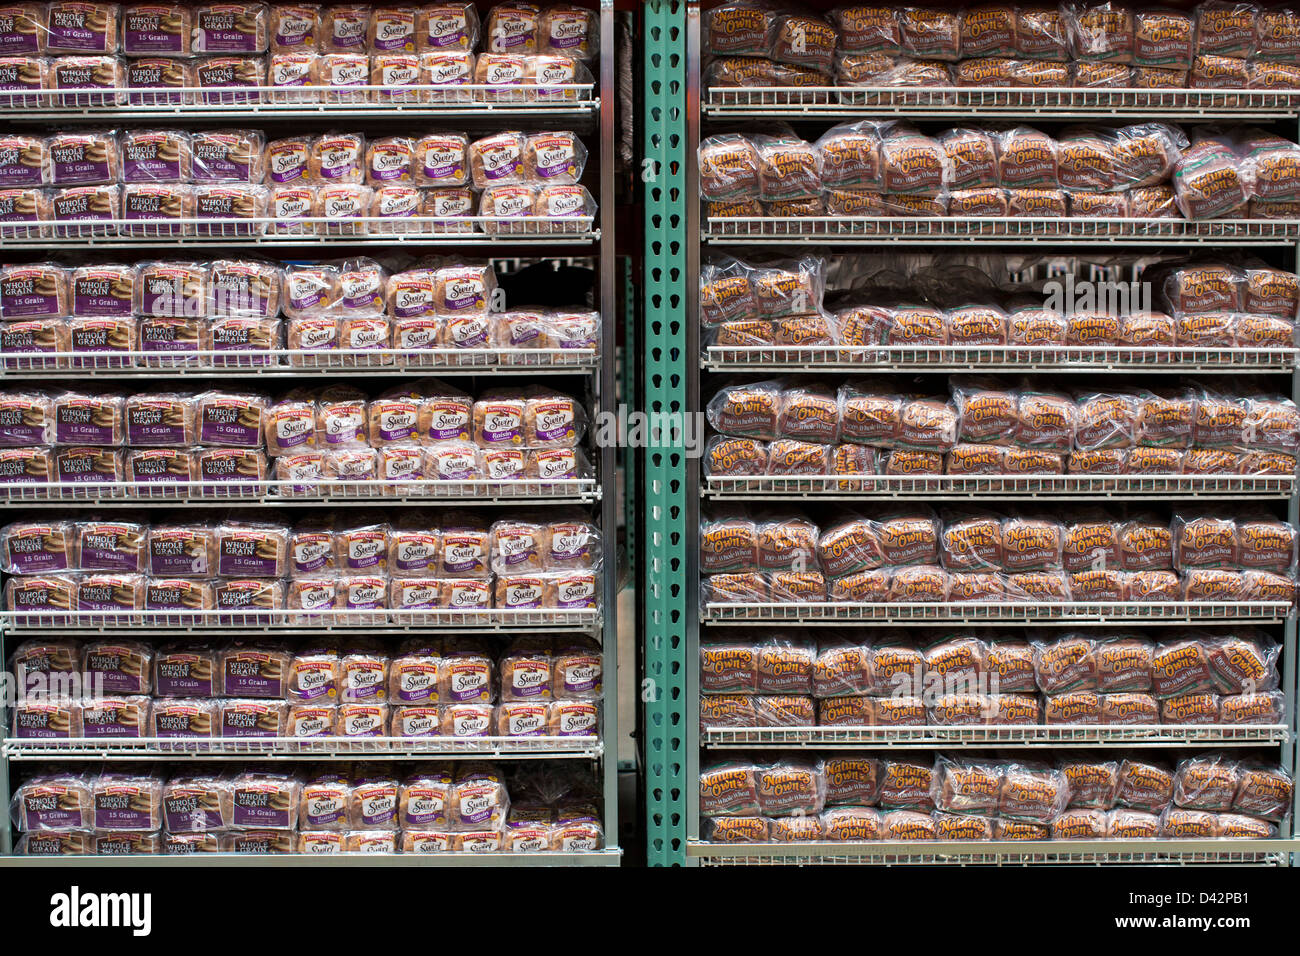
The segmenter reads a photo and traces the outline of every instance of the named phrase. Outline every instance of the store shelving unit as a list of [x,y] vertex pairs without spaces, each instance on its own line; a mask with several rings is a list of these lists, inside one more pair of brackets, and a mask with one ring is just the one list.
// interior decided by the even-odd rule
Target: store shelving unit
[[[226,382],[278,390],[297,384],[374,378],[377,391],[395,377],[456,376],[488,382],[562,378],[592,413],[615,413],[619,283],[615,251],[616,53],[614,0],[598,0],[601,53],[591,81],[531,92],[460,86],[454,96],[432,87],[326,90],[252,88],[213,99],[210,90],[118,91],[121,95],[53,93],[0,97],[0,125],[35,127],[136,124],[325,130],[342,119],[378,136],[427,127],[470,131],[573,129],[587,142],[596,216],[520,221],[467,217],[452,228],[431,218],[311,220],[313,235],[260,234],[272,220],[198,220],[181,223],[5,224],[0,234],[0,255],[15,258],[117,250],[119,255],[185,255],[225,249],[297,260],[399,251],[489,258],[499,270],[542,261],[591,263],[594,275],[593,299],[601,317],[601,349],[395,351],[129,353],[0,359],[0,388],[41,387],[62,383]],[[588,768],[601,792],[606,849],[591,852],[398,854],[377,856],[232,855],[44,858],[11,856],[14,833],[0,827],[0,865],[297,865],[346,866],[361,862],[409,866],[616,866],[620,863],[617,773],[618,705],[616,448],[602,443],[588,450],[594,474],[579,479],[502,481],[326,482],[306,491],[297,483],[271,479],[221,486],[196,482],[166,486],[120,482],[68,485],[28,484],[0,490],[0,500],[10,512],[92,508],[105,517],[141,508],[363,506],[387,509],[432,505],[509,507],[537,515],[556,505],[578,506],[598,520],[606,540],[599,609],[378,610],[313,612],[251,610],[87,612],[0,612],[0,658],[32,635],[174,637],[178,629],[212,638],[363,635],[395,638],[440,634],[481,635],[503,648],[508,635],[585,634],[600,640],[604,676],[600,735],[579,737],[182,739],[178,738],[35,740],[10,737],[7,713],[0,750],[0,802],[7,806],[14,769],[34,762],[185,763],[456,760],[559,761]]]
[[[1038,755],[1057,748],[1137,748],[1170,752],[1225,748],[1266,753],[1289,769],[1296,768],[1296,614],[1290,604],[1265,602],[1137,604],[1070,602],[1050,604],[701,604],[697,546],[700,515],[713,504],[743,502],[747,506],[859,502],[868,513],[886,499],[935,502],[1057,502],[1250,500],[1297,520],[1300,510],[1295,476],[1160,476],[1038,475],[725,478],[702,475],[698,456],[664,457],[646,489],[659,488],[658,530],[665,549],[648,582],[659,600],[646,613],[647,636],[662,639],[646,652],[647,674],[665,675],[670,715],[647,704],[648,751],[681,756],[649,766],[647,787],[660,798],[649,807],[646,830],[661,852],[651,862],[671,865],[886,864],[1289,864],[1300,848],[1289,827],[1271,841],[1141,842],[712,844],[705,841],[697,801],[702,757],[832,750],[1023,750]],[[925,121],[1064,123],[1071,121],[1289,123],[1292,133],[1300,116],[1300,91],[1263,91],[823,88],[701,89],[701,7],[699,3],[657,5],[662,30],[682,37],[685,53],[676,70],[686,107],[663,127],[664,140],[647,141],[647,155],[681,163],[676,204],[661,196],[646,237],[676,251],[686,266],[647,296],[647,341],[662,342],[661,330],[680,327],[675,349],[657,356],[660,382],[647,385],[647,408],[700,410],[722,376],[995,373],[1147,377],[1167,382],[1172,375],[1267,375],[1277,391],[1300,396],[1295,348],[1241,350],[993,347],[702,347],[696,282],[704,255],[716,249],[739,257],[904,247],[989,251],[1035,247],[1087,254],[1112,249],[1236,250],[1274,256],[1291,268],[1300,249],[1300,223],[1268,220],[1200,222],[1173,220],[950,218],[708,218],[699,200],[696,148],[710,132],[789,122],[818,134],[836,123],[868,118]],[[1081,625],[1157,628],[1239,622],[1268,627],[1282,642],[1282,685],[1288,696],[1282,723],[1267,725],[722,728],[700,729],[700,634],[727,636],[736,626],[776,635],[805,625],[829,636],[844,626],[863,628],[940,625],[1056,628]]]

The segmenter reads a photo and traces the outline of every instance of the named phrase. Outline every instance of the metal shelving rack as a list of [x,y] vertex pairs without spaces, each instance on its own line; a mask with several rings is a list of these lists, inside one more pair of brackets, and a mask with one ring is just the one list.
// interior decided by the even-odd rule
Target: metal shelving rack
[[705,347],[702,367],[706,371],[738,373],[761,372],[841,373],[863,369],[870,362],[872,373],[975,372],[987,373],[1066,372],[1088,374],[1135,373],[1165,375],[1267,373],[1292,371],[1298,366],[1296,348],[1241,348],[1229,352],[1219,349],[1191,347],[1037,347],[1016,345],[967,347],[945,346],[877,346],[862,348],[818,346],[710,346]]
[[1264,725],[1042,725],[958,727],[849,727],[711,728],[702,732],[702,747],[720,751],[760,747],[771,750],[883,748],[893,750],[949,748],[1017,747],[1084,748],[1121,744],[1132,749],[1178,746],[1251,747],[1287,744],[1290,729],[1284,724]]
[[695,841],[687,845],[687,857],[712,866],[741,865],[1018,865],[1125,865],[1144,864],[1177,865],[1241,864],[1283,866],[1296,849],[1296,841],[1288,839],[1248,841],[1214,840],[1185,841],[1163,840],[1135,841],[1051,841],[1047,843],[995,841],[962,841],[850,843],[728,844],[705,845]]
[[917,119],[964,119],[976,113],[993,118],[1052,120],[1094,119],[1098,117],[1147,118],[1156,114],[1173,121],[1238,120],[1244,112],[1258,120],[1288,120],[1300,109],[1300,92],[1283,90],[1049,89],[970,87],[940,89],[854,86],[830,87],[713,88],[706,91],[700,105],[705,118],[724,120],[749,120],[827,117],[842,121],[858,117],[905,117]]
[[468,502],[478,505],[507,505],[527,501],[567,504],[589,504],[602,498],[602,490],[595,477],[567,479],[479,479],[452,481],[418,480],[392,482],[375,480],[312,480],[270,479],[233,482],[207,481],[150,482],[115,481],[74,483],[38,482],[0,486],[0,502],[27,507],[90,507],[115,503],[129,503],[132,507],[184,505],[202,507],[241,505],[307,506],[330,505],[372,505],[377,503],[426,504],[434,502]]
[[406,760],[413,757],[428,758],[518,759],[533,758],[598,760],[604,752],[599,736],[575,737],[484,737],[462,738],[402,738],[398,737],[203,739],[165,737],[120,739],[4,739],[3,754],[10,761],[91,761],[218,760],[297,761]]
[[165,371],[171,376],[192,378],[219,375],[225,378],[250,377],[256,378],[297,377],[317,371],[329,371],[332,376],[404,376],[433,372],[441,376],[526,373],[550,375],[588,373],[599,368],[599,355],[596,349],[435,349],[407,352],[396,349],[339,349],[326,352],[287,348],[242,352],[199,350],[180,352],[125,351],[109,354],[95,353],[0,356],[0,381],[64,379],[148,380]]
[[448,220],[424,216],[404,217],[400,220],[371,216],[336,219],[309,217],[292,220],[293,224],[311,229],[282,234],[270,230],[280,219],[261,217],[176,220],[161,224],[125,219],[105,219],[87,223],[42,223],[35,225],[4,225],[5,248],[42,250],[54,242],[71,249],[132,249],[142,251],[177,247],[205,249],[281,248],[342,249],[355,247],[440,246],[497,248],[506,243],[530,246],[588,246],[600,239],[600,230],[594,227],[594,217],[505,219],[479,216],[461,218],[449,225]]
[[[177,379],[258,380],[439,375],[488,376],[568,375],[582,381],[598,413],[616,414],[616,351],[620,286],[615,248],[615,21],[613,0],[597,0],[601,51],[593,82],[556,88],[553,94],[507,94],[484,87],[461,87],[454,101],[392,103],[382,87],[350,92],[259,89],[249,102],[206,103],[198,91],[169,91],[152,103],[104,104],[101,99],[46,92],[27,106],[0,99],[0,124],[37,126],[150,122],[167,125],[358,121],[391,131],[397,121],[485,132],[509,128],[572,129],[599,144],[591,153],[599,173],[597,217],[562,221],[481,221],[470,225],[502,226],[500,234],[428,231],[420,219],[387,220],[380,235],[351,235],[351,224],[321,223],[320,235],[246,235],[248,220],[223,224],[210,220],[185,228],[131,226],[145,234],[106,237],[96,228],[46,224],[0,234],[0,251],[29,256],[40,250],[261,249],[272,255],[330,257],[348,250],[434,246],[532,262],[591,257],[597,264],[594,293],[601,318],[601,350],[508,350],[304,354],[300,352],[147,354],[109,357],[84,355],[0,360],[0,387],[20,383]],[[313,855],[202,854],[197,856],[19,857],[11,855],[13,832],[0,826],[0,865],[179,865],[340,866],[380,863],[405,866],[618,866],[623,854],[618,845],[617,558],[616,449],[609,442],[593,450],[594,479],[473,482],[325,483],[309,495],[288,494],[296,483],[265,480],[232,489],[193,483],[163,487],[124,483],[22,486],[0,492],[0,501],[10,508],[121,507],[416,505],[529,506],[580,505],[596,514],[608,544],[600,588],[602,609],[349,611],[304,614],[294,611],[0,613],[0,657],[7,657],[6,645],[34,634],[172,636],[178,627],[209,636],[360,634],[398,637],[425,634],[587,634],[600,640],[604,678],[600,733],[594,737],[151,739],[4,740],[0,753],[0,802],[9,803],[11,767],[37,761],[183,762],[381,760],[558,760],[590,766],[602,793],[606,849],[588,852]]]
[[844,500],[918,498],[933,500],[1095,500],[1220,499],[1288,500],[1296,489],[1296,476],[1188,475],[1166,476],[1128,475],[1012,475],[874,476],[855,477],[825,476],[784,477],[780,476],[707,476],[703,484],[703,497],[712,500]]
[[[1041,752],[1047,748],[1250,748],[1271,750],[1289,770],[1296,767],[1296,612],[1287,604],[966,604],[916,605],[789,604],[700,606],[697,542],[701,508],[711,502],[862,502],[867,509],[886,498],[939,501],[1159,501],[1248,499],[1284,509],[1293,523],[1300,515],[1295,476],[935,476],[704,478],[697,456],[682,449],[650,459],[646,484],[659,560],[648,576],[654,604],[647,608],[647,676],[661,675],[671,699],[647,704],[647,755],[671,753],[674,759],[649,765],[647,831],[659,850],[650,861],[667,865],[914,864],[976,865],[1242,863],[1284,865],[1300,860],[1300,842],[1288,831],[1271,841],[1140,842],[711,844],[702,840],[697,780],[702,756],[746,751],[891,750],[1010,748]],[[680,164],[666,195],[648,191],[648,253],[686,263],[679,273],[666,261],[647,297],[646,337],[652,356],[647,409],[703,409],[702,376],[711,373],[854,374],[993,372],[1120,375],[1255,374],[1289,378],[1288,393],[1300,395],[1294,348],[1247,350],[1226,356],[1201,349],[870,347],[712,347],[702,351],[696,283],[703,253],[714,246],[760,255],[815,246],[837,251],[872,246],[1143,248],[1281,250],[1300,255],[1300,223],[1279,221],[1193,223],[1185,221],[883,218],[859,219],[707,219],[700,203],[695,154],[705,125],[816,123],[818,130],[859,117],[1046,122],[1152,119],[1172,121],[1295,122],[1300,118],[1300,92],[835,88],[701,89],[701,3],[654,6],[661,36],[680,37],[685,54],[657,89],[681,88],[686,107],[671,116],[658,103],[661,138],[647,139],[646,156]],[[827,727],[699,729],[699,641],[702,628],[872,627],[913,624],[1163,626],[1248,621],[1281,629],[1286,710],[1281,724],[1242,726]]]

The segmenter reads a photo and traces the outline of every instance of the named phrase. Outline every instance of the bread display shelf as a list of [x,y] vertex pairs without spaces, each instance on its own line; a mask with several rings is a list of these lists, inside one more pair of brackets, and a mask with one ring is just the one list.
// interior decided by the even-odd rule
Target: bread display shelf
[[603,620],[598,609],[565,609],[545,608],[462,610],[445,608],[403,611],[360,609],[303,612],[299,609],[237,611],[227,610],[131,610],[119,612],[87,611],[0,611],[0,631],[18,636],[47,634],[51,627],[75,634],[130,631],[135,634],[174,634],[179,627],[212,636],[229,635],[242,637],[254,633],[322,635],[328,633],[382,635],[453,633],[465,631],[498,632],[525,630],[532,632],[594,633]]
[[1140,603],[1068,602],[1046,603],[979,602],[961,603],[881,603],[819,602],[797,603],[706,604],[701,615],[702,623],[720,625],[894,625],[908,623],[1066,625],[1123,625],[1131,623],[1182,625],[1212,621],[1244,621],[1280,623],[1295,611],[1292,603],[1273,601],[1228,602],[1199,601],[1195,602]]
[[349,868],[362,864],[413,867],[499,867],[620,866],[623,851],[613,848],[583,852],[544,851],[524,853],[493,852],[384,853],[279,854],[251,853],[211,853],[138,855],[72,856],[0,856],[0,867],[23,867],[68,866],[78,868],[101,866],[116,868],[127,866],[175,868],[179,866],[298,867],[309,865],[314,868],[334,866]]
[[[88,248],[170,248],[174,246],[240,248],[251,246],[381,246],[406,245],[497,246],[524,243],[532,245],[588,245],[600,239],[600,231],[593,228],[595,216],[502,218],[466,215],[452,219],[423,216],[397,217],[350,217],[343,219],[308,217],[292,220],[294,227],[310,227],[310,231],[271,233],[266,231],[280,220],[265,216],[238,218],[176,219],[160,222],[120,219],[0,224],[0,249],[48,249],[52,241],[63,249]],[[130,234],[115,234],[126,229]]]
[[1036,475],[950,475],[787,476],[706,477],[702,497],[715,500],[811,499],[834,500],[856,500],[867,498],[922,497],[929,500],[975,499],[1007,499],[1074,500],[1081,498],[1148,500],[1155,497],[1289,499],[1296,489],[1295,475],[1094,475],[1090,474]]
[[833,726],[768,728],[707,728],[701,737],[705,747],[722,750],[758,747],[779,749],[884,747],[892,750],[963,746],[973,747],[998,746],[1069,748],[1119,745],[1128,748],[1160,748],[1208,745],[1242,747],[1263,746],[1288,742],[1289,732],[1286,725],[1186,725],[1165,724],[1117,726],[1047,725],[964,727],[886,727],[882,726],[850,727]]
[[319,86],[252,86],[219,93],[200,87],[175,87],[156,92],[147,88],[103,88],[92,91],[47,90],[4,97],[8,105],[0,109],[0,120],[26,122],[59,122],[85,120],[115,122],[172,118],[237,120],[323,118],[371,118],[388,120],[396,116],[454,120],[550,119],[595,116],[600,106],[594,83],[549,84],[545,89],[509,88],[484,84],[459,85],[451,93],[446,86],[428,85],[340,87]]
[[1137,117],[1142,119],[1199,120],[1221,119],[1240,120],[1291,119],[1300,108],[1300,90],[1192,90],[1188,89],[998,88],[805,87],[734,88],[712,87],[704,93],[703,112],[706,117],[720,119],[758,118],[819,119],[894,116],[968,119],[976,110],[982,116],[1063,120]]
[[1300,221],[1268,220],[1216,220],[1085,218],[987,217],[821,217],[707,217],[701,238],[704,243],[727,244],[784,245],[794,243],[820,245],[852,245],[882,239],[905,245],[930,244],[939,240],[955,244],[1057,243],[1112,244],[1119,242],[1135,246],[1294,246],[1300,239]]
[[330,350],[282,349],[241,352],[209,350],[169,352],[61,353],[50,355],[0,355],[0,379],[76,378],[156,379],[161,371],[177,377],[244,376],[260,378],[304,376],[327,370],[334,376],[406,375],[434,370],[441,374],[483,374],[525,371],[530,374],[552,373],[567,374],[593,372],[600,364],[596,349],[511,349],[507,348],[406,350],[387,348]]
[[1289,854],[1300,851],[1300,839],[1257,840],[1192,840],[1180,841],[1158,839],[1141,841],[970,841],[752,844],[719,844],[690,840],[685,853],[705,865],[909,865],[1158,864],[1235,864],[1284,865]]
[[494,759],[559,758],[596,759],[604,753],[600,737],[543,737],[467,737],[463,738],[337,737],[241,739],[179,739],[174,737],[125,739],[39,739],[5,738],[3,745],[5,758],[14,761],[47,760],[103,760],[128,761],[232,759],[325,760],[434,758],[489,757]]
[[1293,371],[1300,351],[1293,348],[1219,348],[1180,346],[1027,346],[1019,345],[963,346],[939,345],[924,346],[886,345],[849,348],[841,346],[713,346],[705,348],[701,366],[706,371],[731,372],[773,371],[902,373],[929,372],[949,374],[955,371],[1011,372],[1046,372],[1176,374],[1257,371]]
[[298,492],[305,482],[283,479],[237,482],[222,481],[148,482],[41,483],[0,485],[0,502],[29,506],[52,505],[99,505],[119,503],[133,508],[147,505],[168,506],[228,506],[232,503],[243,505],[295,506],[361,504],[368,506],[464,501],[476,504],[510,503],[522,500],[551,504],[596,502],[601,498],[601,490],[594,478],[554,479],[530,479],[508,480],[480,479],[453,481],[424,480],[392,482],[377,480],[322,480],[311,490]]

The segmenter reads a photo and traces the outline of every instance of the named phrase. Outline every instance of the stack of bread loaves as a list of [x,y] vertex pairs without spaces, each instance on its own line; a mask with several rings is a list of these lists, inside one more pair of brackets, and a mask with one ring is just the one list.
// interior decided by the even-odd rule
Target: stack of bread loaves
[[1123,758],[1061,757],[1053,763],[1041,761],[1009,762],[985,755],[937,755],[934,761],[849,755],[763,764],[732,761],[703,770],[700,777],[701,814],[708,819],[709,839],[716,842],[968,841],[1275,839],[1281,821],[1288,816],[1294,791],[1293,773],[1274,764],[1204,752],[1172,763],[1135,754]]
[[412,638],[391,646],[377,640],[351,639],[292,647],[272,641],[236,641],[225,646],[193,639],[155,646],[132,640],[99,640],[80,643],[65,639],[37,639],[20,644],[11,661],[20,695],[14,706],[13,736],[26,739],[420,737],[587,737],[598,733],[602,687],[600,651],[593,641],[579,638],[518,638],[497,655],[485,643],[469,639]]
[[785,127],[754,134],[727,133],[706,138],[698,149],[701,191],[709,218],[756,217],[956,217],[1262,219],[1293,219],[1300,204],[1300,145],[1260,130],[1192,129],[1190,136],[1176,127],[1152,123],[1115,128],[1067,127],[1058,138],[1026,126],[999,130],[952,129],[931,137],[903,123],[867,121],[836,126],[812,144]]
[[563,3],[542,7],[526,2],[506,2],[491,8],[482,23],[475,4],[462,0],[416,5],[218,3],[110,3],[56,0],[48,3],[20,2],[6,4],[0,30],[0,106],[227,105],[322,102],[306,88],[326,87],[325,101],[382,105],[393,103],[459,103],[497,101],[562,102],[576,100],[574,86],[592,82],[587,63],[598,54],[599,30],[594,10]]
[[[993,379],[952,379],[949,400],[900,392],[883,385],[869,390],[854,382],[837,389],[782,380],[733,385],[718,392],[707,404],[708,423],[719,433],[707,443],[703,465],[708,476],[895,475],[1030,475],[1034,474],[1149,475],[1296,474],[1300,443],[1300,410],[1285,396],[1219,394],[1208,387],[1146,390],[1088,388],[1068,393],[1044,390],[1027,381],[1021,388]],[[893,326],[937,321],[937,309],[894,310]],[[996,309],[953,310],[951,322]]]
[[704,605],[828,602],[875,603],[1064,602],[1295,602],[1296,596],[1297,533],[1294,526],[1265,515],[1200,514],[1175,516],[1172,522],[1139,512],[1124,519],[1098,512],[1072,519],[968,513],[936,513],[920,507],[839,521],[824,528],[802,516],[757,521],[743,516],[704,518],[701,524],[700,558]]
[[234,773],[208,769],[160,774],[105,772],[96,775],[58,769],[29,777],[15,790],[10,813],[23,836],[17,852],[27,855],[265,853],[581,852],[601,849],[604,840],[596,798],[581,778],[553,771],[547,774],[507,773],[491,764],[460,763],[443,766],[343,765],[294,773],[252,768]]
[[[594,214],[593,198],[581,183],[588,150],[574,132],[500,132],[472,141],[462,133],[445,132],[368,138],[359,133],[337,131],[269,140],[258,130],[197,131],[133,129],[63,132],[46,136],[12,133],[0,137],[0,234],[19,237],[96,234],[129,236],[354,235],[430,232],[572,231],[568,223],[521,224],[476,222],[474,215],[496,219],[579,218]],[[39,226],[59,222],[102,223],[68,228]]]
[[[905,277],[897,271],[913,264],[907,260],[809,255],[799,259],[746,262],[727,256],[715,256],[701,268],[700,319],[709,343],[740,353],[751,347],[770,355],[773,346],[810,348],[865,365],[889,361],[889,353],[868,348],[875,344],[918,351],[945,346],[977,352],[985,346],[1023,346],[1026,360],[1067,352],[1075,362],[1080,350],[1178,348],[1214,349],[1216,353],[1242,349],[1294,347],[1300,300],[1300,277],[1253,259],[1237,264],[1224,261],[1157,261],[1133,283],[1079,281],[1080,297],[1065,296],[1065,282],[1005,286],[1000,280],[1010,268],[1004,258],[977,268],[944,258]],[[828,290],[828,274],[836,272],[849,291]],[[959,268],[963,283],[955,288],[949,277]]]
[[33,614],[36,623],[48,626],[66,619],[66,611],[129,615],[134,611],[153,612],[151,622],[213,623],[211,618],[195,618],[193,612],[230,612],[214,615],[217,623],[274,621],[310,625],[382,623],[390,619],[418,621],[420,612],[596,608],[600,601],[601,538],[595,526],[579,516],[545,523],[505,518],[490,524],[472,513],[452,511],[440,518],[414,511],[394,528],[380,515],[355,514],[347,524],[308,519],[291,528],[257,512],[255,520],[233,517],[215,525],[180,522],[147,526],[130,522],[19,522],[3,528],[4,570],[11,576],[5,584],[6,608]]
[[[599,315],[587,309],[499,309],[504,293],[491,266],[437,257],[396,272],[370,258],[281,264],[248,258],[207,261],[168,261],[70,266],[40,262],[0,267],[0,355],[9,368],[171,368],[189,365],[240,367],[325,364],[347,367],[393,364],[393,351],[595,349],[599,342]],[[272,355],[287,345],[293,355]]]
[[[198,394],[164,393],[0,392],[0,461],[12,465],[0,477],[0,485],[38,482],[147,484],[164,493],[168,483],[203,482],[198,495],[225,496],[240,490],[220,486],[230,482],[261,482],[270,476],[293,483],[280,490],[285,495],[315,494],[323,481],[381,481],[384,494],[421,494],[420,482],[577,478],[590,471],[581,449],[587,414],[577,399],[540,386],[485,392],[478,400],[435,379],[392,388],[373,399],[348,386],[292,390],[276,403],[264,394],[215,390]],[[360,320],[343,320],[344,327],[356,328]]]
[[827,17],[763,0],[733,0],[710,10],[705,19],[705,50],[713,56],[707,79],[712,87],[793,88],[837,85],[881,88],[972,87],[1167,89],[1292,89],[1300,85],[1300,16],[1294,8],[1235,0],[1206,0],[1191,10],[1156,8],[1106,0],[1059,4],[986,4],[963,8],[942,4],[849,4],[836,7]]
[[1082,633],[984,638],[943,633],[914,636],[901,632],[815,642],[808,638],[707,640],[701,648],[700,728],[803,727],[858,727],[1105,726],[1281,724],[1285,716],[1277,663],[1281,647],[1263,632],[1248,628],[1222,632],[1209,629],[1156,637]]

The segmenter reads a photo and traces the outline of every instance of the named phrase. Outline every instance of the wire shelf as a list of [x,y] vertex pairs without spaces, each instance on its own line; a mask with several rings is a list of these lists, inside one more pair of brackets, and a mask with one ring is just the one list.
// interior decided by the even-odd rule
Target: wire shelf
[[850,626],[922,623],[1061,625],[1177,624],[1217,621],[1250,621],[1280,623],[1295,611],[1292,603],[1276,601],[1224,602],[1182,602],[1156,603],[1092,602],[1020,603],[1006,602],[934,603],[884,603],[818,602],[798,603],[706,604],[701,617],[702,623],[722,625],[837,625]]
[[240,635],[255,632],[322,634],[331,632],[404,635],[472,630],[501,633],[523,628],[535,632],[595,632],[603,619],[598,608],[562,609],[547,608],[466,610],[443,608],[400,611],[376,609],[343,609],[308,611],[292,609],[221,610],[124,610],[119,612],[42,610],[0,611],[0,632],[17,634],[47,633],[51,627],[74,632],[118,632],[126,630],[142,634],[174,634],[179,627],[212,634],[226,633]]
[[809,217],[709,217],[701,238],[706,242],[721,244],[815,244],[850,245],[882,239],[905,245],[929,244],[938,241],[984,245],[1033,243],[1112,244],[1118,241],[1139,246],[1183,246],[1218,245],[1293,246],[1300,238],[1300,222],[1280,220],[1228,220],[1190,221],[1179,219],[1053,218],[1009,217]]
[[283,479],[232,481],[26,483],[0,485],[0,502],[27,506],[124,504],[133,507],[148,505],[228,506],[232,503],[283,506],[304,506],[322,503],[367,505],[421,503],[432,501],[472,501],[477,504],[511,503],[523,500],[550,503],[590,503],[600,499],[602,491],[594,478],[567,479],[469,480],[447,481],[425,480],[337,480],[299,481]]
[[914,727],[848,726],[708,728],[703,732],[703,746],[721,750],[762,747],[771,749],[846,748],[928,749],[938,747],[973,747],[998,746],[1072,748],[1116,745],[1137,748],[1202,746],[1206,745],[1250,747],[1284,743],[1290,738],[1287,725],[1186,725],[1165,724],[1117,726],[1042,725],[966,727],[918,726]]
[[777,476],[707,477],[701,496],[707,499],[722,500],[804,499],[853,500],[867,498],[924,497],[930,499],[1012,499],[1073,500],[1083,497],[1091,498],[1144,500],[1159,496],[1183,498],[1238,498],[1289,499],[1296,487],[1295,475],[1017,475],[942,475],[908,476],[890,475],[781,477]]
[[0,248],[48,248],[51,241],[85,247],[112,248],[169,247],[176,244],[197,247],[328,245],[505,245],[521,243],[538,244],[588,245],[600,239],[599,230],[594,229],[594,215],[565,217],[533,216],[513,218],[474,216],[447,218],[424,216],[394,217],[365,216],[340,218],[306,217],[287,220],[269,216],[178,219],[163,221],[108,219],[0,223]]
[[1285,865],[1288,854],[1300,851],[1300,840],[1279,839],[1244,841],[1220,840],[1180,841],[1156,839],[1145,841],[1055,841],[1027,842],[1001,841],[961,842],[957,841],[849,843],[723,844],[689,840],[685,853],[707,865],[956,865],[1163,864],[1167,865],[1224,864]]
[[1145,374],[1175,374],[1254,371],[1294,371],[1300,350],[1288,347],[1213,348],[1180,346],[1138,347],[1086,346],[909,346],[887,345],[861,347],[817,346],[715,346],[706,347],[701,364],[706,371],[780,371],[827,372],[844,370],[901,373],[969,370],[1011,372],[1141,372]]
[[336,375],[406,375],[414,371],[473,375],[517,372],[562,374],[585,373],[599,367],[599,352],[594,348],[513,349],[509,348],[408,350],[394,348],[317,350],[278,348],[265,350],[126,351],[106,353],[0,354],[0,380],[36,378],[156,378],[160,371],[183,377],[241,374],[262,378],[268,376],[293,377],[327,370]]
[[49,760],[115,760],[124,761],[242,759],[324,760],[434,758],[481,756],[499,759],[558,758],[596,759],[604,752],[599,736],[579,736],[495,737],[384,737],[230,738],[44,739],[5,738],[3,756],[12,761]]
[[423,853],[205,853],[145,855],[59,856],[0,856],[0,867],[48,867],[67,866],[79,869],[92,866],[119,867],[235,866],[240,868],[251,867],[357,867],[362,861],[368,866],[433,867],[539,867],[620,866],[623,851],[616,848],[585,851],[546,851],[518,853],[500,851],[480,852],[467,851]]
[[1229,90],[957,87],[941,88],[856,87],[795,87],[750,88],[711,87],[705,92],[703,115],[718,118],[828,118],[892,115],[923,117],[968,117],[973,114],[1067,119],[1108,116],[1198,120],[1217,119],[1292,119],[1300,105],[1300,90]]
[[35,122],[152,120],[165,118],[241,120],[323,118],[368,118],[391,119],[395,114],[423,118],[482,118],[485,113],[496,119],[592,118],[600,105],[595,83],[566,83],[540,87],[469,84],[462,85],[248,86],[217,89],[202,87],[109,87],[92,90],[50,90],[0,93],[0,118],[10,121]]

